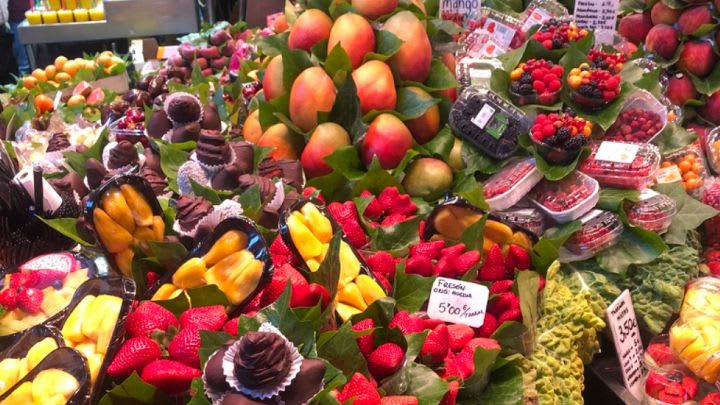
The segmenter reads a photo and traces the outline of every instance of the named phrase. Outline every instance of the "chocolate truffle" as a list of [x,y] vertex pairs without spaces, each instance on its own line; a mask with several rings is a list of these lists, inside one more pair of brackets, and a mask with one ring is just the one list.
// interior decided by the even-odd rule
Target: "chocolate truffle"
[[184,231],[191,231],[196,227],[199,221],[214,210],[213,204],[201,197],[190,195],[182,195],[176,202],[176,219]]
[[157,197],[163,194],[168,185],[168,183],[164,176],[150,168],[146,166],[144,166],[140,174],[150,185],[153,192]]
[[231,150],[229,145],[222,134],[218,131],[206,130],[202,130],[200,135],[195,153],[199,162],[209,166],[213,166],[222,165],[229,162],[231,158]]
[[324,376],[326,367],[323,361],[318,359],[303,359],[299,372],[288,387],[279,394],[286,405],[303,405],[309,401],[322,389]]
[[267,159],[259,164],[259,173],[261,176],[273,178],[281,178],[288,184],[298,189],[301,189],[303,185],[303,173],[301,163],[297,160],[291,160],[285,159],[277,160]]
[[50,152],[61,151],[65,150],[71,146],[68,135],[65,133],[55,133],[49,140],[46,152]]
[[211,102],[204,107],[203,112],[201,123],[201,127],[204,129],[214,130],[218,130],[218,131],[222,129],[222,125],[216,104]]
[[227,165],[214,176],[211,183],[212,188],[218,190],[233,190],[239,187],[239,182],[238,178],[242,174],[240,168],[233,163]]
[[194,122],[177,127],[174,129],[171,135],[171,143],[180,143],[190,141],[197,141],[201,130],[199,123]]
[[155,110],[152,114],[147,127],[147,134],[154,138],[161,138],[162,136],[173,128],[172,123],[167,117],[167,113],[163,110]]
[[218,394],[229,391],[233,388],[228,384],[222,368],[223,357],[228,347],[232,344],[226,344],[211,355],[206,364],[204,370],[204,379],[208,389]]
[[107,170],[101,162],[93,158],[89,158],[85,164],[86,174],[88,186],[92,189],[98,188],[102,183],[107,174]]
[[159,153],[154,150],[151,146],[144,147],[144,155],[145,159],[144,166],[151,169],[164,177],[166,177],[162,171],[160,157]]
[[239,339],[239,348],[234,359],[234,375],[242,386],[252,389],[256,389],[273,387],[283,382],[287,377],[292,363],[289,351],[283,338],[276,333],[264,332],[249,332]]
[[241,175],[238,179],[239,185],[237,186],[244,191],[249,188],[256,185],[258,186],[262,201],[265,203],[271,201],[277,191],[273,182],[272,179],[255,175],[247,174]]
[[194,122],[198,122],[201,118],[201,105],[198,99],[194,96],[188,93],[174,93],[169,96],[166,101],[165,109],[169,118],[173,121],[180,124]]
[[235,156],[233,164],[239,167],[241,174],[248,174],[253,172],[254,166],[254,151],[252,146],[250,143],[243,141],[229,143],[234,152]]
[[139,158],[138,153],[134,145],[129,141],[123,140],[110,150],[107,165],[108,169],[115,170],[130,165],[139,163]]

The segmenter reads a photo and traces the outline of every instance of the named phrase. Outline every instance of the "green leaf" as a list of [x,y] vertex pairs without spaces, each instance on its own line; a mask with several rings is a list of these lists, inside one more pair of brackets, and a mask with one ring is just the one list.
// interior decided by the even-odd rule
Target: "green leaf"
[[166,175],[170,182],[177,184],[177,175],[179,167],[188,160],[188,153],[170,146],[163,142],[158,141],[157,144],[159,149],[160,159],[160,163],[162,171]]
[[213,189],[204,186],[198,183],[194,180],[190,179],[192,187],[193,192],[196,196],[201,197],[207,200],[214,205],[218,205],[222,202],[217,192]]
[[350,322],[346,322],[336,330],[322,333],[318,339],[318,345],[317,350],[319,356],[328,361],[334,366],[341,370],[345,376],[350,378],[356,371],[368,376],[367,364],[358,347]]
[[313,63],[311,61],[307,52],[300,50],[292,50],[286,49],[281,51],[283,58],[282,60],[283,64],[283,84],[285,89],[291,89],[294,82],[298,75],[307,68],[313,67]]
[[618,212],[623,206],[624,201],[636,202],[640,201],[640,192],[637,190],[629,190],[609,188],[601,188],[599,200],[597,207],[598,208],[609,211]]
[[553,165],[546,161],[538,152],[533,142],[528,134],[521,134],[518,138],[519,144],[533,155],[536,161],[536,166],[541,173],[550,181],[557,181],[563,179],[574,171],[580,161],[590,155],[592,149],[586,147],[580,152],[573,162],[567,165]]
[[330,121],[336,123],[346,129],[351,135],[354,142],[358,140],[366,131],[366,126],[362,123],[361,118],[360,102],[357,93],[357,89],[351,75],[348,75],[343,84],[339,88],[336,98],[336,101],[330,113]]
[[559,249],[567,240],[573,234],[581,229],[582,225],[580,221],[573,221],[547,230],[537,243],[533,247],[531,254],[534,268],[543,275],[555,260],[556,261],[559,255]]
[[341,266],[339,254],[340,250],[340,245],[342,241],[342,232],[337,232],[330,241],[327,253],[319,268],[316,272],[311,272],[309,276],[309,281],[325,286],[329,295],[331,302],[336,297],[338,283],[340,276],[340,268]]
[[401,40],[391,32],[385,30],[375,31],[375,40],[376,44],[375,48],[375,52],[371,52],[365,55],[364,61],[375,60],[385,61],[397,53],[402,45],[403,41]]
[[669,154],[680,150],[689,145],[697,139],[697,134],[693,131],[689,131],[674,122],[668,122],[665,128],[652,142],[657,145],[663,155]]
[[200,330],[201,347],[199,350],[199,354],[201,363],[201,367],[204,367],[207,361],[212,354],[226,343],[234,339],[233,335],[223,332],[218,332],[207,330]]
[[410,81],[403,81],[402,86],[414,86],[419,87],[431,93],[446,89],[457,87],[457,82],[453,74],[442,61],[436,58],[432,60],[430,72],[424,84]]
[[538,273],[531,271],[521,271],[517,274],[516,283],[520,300],[520,307],[524,326],[534,335],[539,317],[538,310],[538,300],[539,278]]
[[94,145],[83,154],[70,151],[63,154],[66,159],[66,161],[72,170],[76,172],[81,177],[85,177],[85,163],[89,158],[93,158],[102,161],[102,151],[108,142],[107,135],[108,131],[106,127],[105,127],[97,139]]
[[307,180],[307,187],[314,187],[321,190],[327,202],[340,201],[346,201],[352,198],[353,194],[347,178],[338,172],[334,172],[328,175],[314,178]]
[[515,365],[509,365],[493,372],[489,383],[480,399],[479,403],[499,405],[522,405],[524,402],[524,386],[522,369]]
[[668,231],[664,236],[665,240],[668,244],[683,245],[685,244],[688,231],[696,229],[705,221],[719,214],[717,210],[690,197],[679,182],[674,183],[660,184],[653,187],[655,191],[667,195],[675,201],[677,206],[677,212]]
[[191,307],[200,307],[218,305],[228,306],[230,303],[226,295],[219,289],[217,285],[212,284],[196,288],[188,289],[186,291]]
[[512,354],[519,353],[527,356],[532,352],[533,348],[532,333],[521,323],[513,321],[506,321],[490,336],[498,342],[502,348],[502,354]]
[[395,110],[400,114],[403,121],[420,117],[431,107],[439,103],[441,99],[424,97],[406,87],[398,89],[397,98],[397,105]]
[[402,268],[397,269],[395,279],[393,291],[393,295],[397,303],[398,309],[407,311],[411,313],[419,311],[423,306],[429,297],[432,287],[436,277],[425,277],[413,274],[409,274],[405,273],[403,264]]
[[418,398],[418,405],[436,405],[442,399],[449,389],[448,383],[440,378],[433,370],[423,365],[416,363],[411,363],[405,368],[407,379],[407,388],[404,394],[414,396]]
[[258,221],[262,213],[263,203],[260,192],[259,185],[253,185],[244,191],[239,197],[239,202],[243,209],[243,214],[252,219]]
[[689,73],[691,79],[695,87],[700,94],[710,95],[719,90],[720,90],[720,67],[716,64],[713,69],[707,77],[701,78]]
[[332,169],[345,177],[349,180],[356,180],[362,178],[365,174],[364,166],[361,160],[356,147],[352,145],[339,147],[330,155],[324,159]]
[[443,127],[432,140],[418,147],[418,149],[432,156],[441,157],[443,161],[447,161],[450,153],[454,145],[455,137],[452,135],[452,131],[447,127]]
[[139,376],[137,372],[133,372],[129,377],[106,393],[100,400],[99,405],[151,405],[157,403],[168,403],[169,399],[154,386],[143,381]]
[[183,260],[188,254],[188,252],[184,245],[183,245],[178,242],[154,241],[147,241],[147,242],[152,254],[163,267],[168,270],[175,270],[181,264]]
[[163,307],[167,309],[171,312],[178,317],[185,311],[190,308],[190,303],[188,297],[186,293],[182,293],[177,296],[169,300],[159,300],[154,302]]
[[486,155],[478,149],[470,145],[464,141],[461,151],[462,158],[466,165],[465,171],[469,173],[474,173],[479,172],[485,174],[493,174],[499,171],[506,164],[508,160],[503,161],[499,161]]
[[67,218],[45,219],[37,215],[38,219],[59,233],[86,247],[93,246],[93,244],[84,240],[77,231],[77,218]]
[[391,226],[381,226],[374,228],[375,232],[371,232],[371,236],[370,245],[372,250],[377,251],[387,251],[398,256],[408,250],[410,245],[416,244],[419,240],[418,235],[418,228],[421,218],[416,217]]
[[483,189],[482,184],[476,181],[474,175],[467,175],[462,178],[459,173],[456,177],[456,183],[453,188],[454,194],[465,199],[471,204],[485,211],[490,211],[489,207],[484,198]]
[[466,400],[473,400],[477,401],[481,397],[483,392],[489,381],[491,371],[501,350],[488,350],[478,346],[475,351],[473,358],[475,368],[471,376],[465,380],[458,394],[459,398]]
[[334,48],[330,52],[327,56],[327,58],[323,66],[325,70],[330,77],[335,77],[338,71],[343,71],[348,72],[352,71],[352,67],[350,59],[348,55],[342,47],[339,41]]
[[187,405],[212,405],[208,398],[206,397],[204,389],[204,384],[202,378],[194,378],[191,385],[191,393],[195,392],[194,393],[191,398]]
[[661,237],[655,233],[639,227],[626,227],[619,241],[613,246],[603,251],[596,255],[596,260],[599,266],[605,271],[616,274],[625,274],[629,266],[633,264],[645,264],[653,261],[668,248]]
[[359,195],[362,191],[367,190],[375,195],[379,195],[385,188],[394,186],[400,189],[402,188],[398,180],[387,171],[382,168],[376,155],[374,156],[366,174],[358,180],[352,188],[355,195]]
[[481,252],[483,251],[484,229],[488,215],[483,215],[480,220],[471,225],[464,230],[461,236],[460,242],[465,244],[467,250],[477,250]]
[[289,33],[288,34],[284,34],[262,37],[262,36],[258,39],[257,43],[258,47],[262,50],[263,54],[270,56],[274,56],[282,54],[282,52],[288,50],[287,35],[288,37]]

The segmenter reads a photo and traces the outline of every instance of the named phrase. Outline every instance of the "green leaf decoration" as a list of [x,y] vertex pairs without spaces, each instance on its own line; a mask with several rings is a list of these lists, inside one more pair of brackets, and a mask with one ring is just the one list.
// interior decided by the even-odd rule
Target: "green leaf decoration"
[[137,372],[133,372],[129,377],[106,393],[100,400],[99,405],[151,405],[157,403],[168,403],[170,400],[154,386],[143,381],[139,376]]
[[459,173],[456,177],[456,181],[453,190],[454,194],[465,199],[471,204],[486,211],[490,211],[489,207],[484,198],[483,189],[482,184],[475,180],[474,175],[465,175],[463,178]]
[[149,247],[153,257],[155,257],[160,264],[166,269],[172,271],[179,267],[185,257],[187,257],[188,253],[187,249],[183,245],[178,242],[156,241],[147,241]]
[[336,172],[342,175],[349,180],[356,180],[362,178],[365,174],[365,170],[356,147],[351,145],[338,148],[330,155],[323,160]]
[[405,352],[406,352],[403,364],[399,370],[392,375],[382,380],[382,384],[378,387],[388,395],[403,394],[407,387],[408,376],[406,370],[410,365],[414,363],[421,350],[429,331],[422,332],[404,335],[402,339],[404,344],[400,347],[406,347]]
[[77,224],[78,220],[75,218],[68,218],[46,219],[39,216],[35,216],[41,221],[59,233],[79,244],[87,247],[95,245],[83,239],[79,234],[77,230]]
[[352,7],[349,2],[337,2],[332,2],[332,3],[329,7],[329,12],[331,17],[335,20],[340,16],[349,12],[353,11]]
[[191,384],[191,392],[192,396],[190,400],[186,405],[212,405],[208,398],[204,395],[204,384],[201,378],[194,378]]
[[479,401],[482,394],[489,381],[491,371],[501,350],[489,350],[479,347],[475,351],[473,358],[475,368],[471,376],[464,381],[462,388],[458,393],[458,397],[463,400],[470,400]]
[[323,190],[322,193],[327,202],[340,201],[346,201],[352,198],[353,192],[347,178],[338,172],[334,172],[328,175],[314,178],[307,181],[307,187],[314,187],[320,190]]
[[175,191],[178,191],[177,180],[177,175],[179,167],[188,160],[189,154],[179,149],[173,147],[161,141],[156,141],[159,149],[161,169],[168,179],[169,187]]
[[420,117],[431,107],[440,103],[441,99],[435,98],[425,99],[415,92],[406,87],[403,87],[398,90],[397,97],[397,103],[396,110],[400,119],[404,121]]
[[239,202],[243,209],[243,215],[256,221],[262,216],[263,203],[258,185],[253,185],[244,191],[239,197]]
[[350,378],[356,371],[368,376],[367,364],[363,356],[358,347],[350,322],[346,322],[336,330],[325,332],[319,336],[317,350],[319,356],[328,361],[335,367],[341,370],[346,377]]
[[73,151],[66,152],[62,155],[66,158],[67,165],[81,177],[85,177],[86,172],[85,169],[85,163],[88,159],[93,158],[102,161],[102,152],[108,141],[107,135],[109,130],[105,126],[93,146],[84,153],[72,152]]
[[378,195],[387,187],[391,187],[395,186],[402,190],[402,187],[397,179],[381,167],[377,156],[374,156],[366,174],[358,180],[352,188],[355,195],[359,195],[362,191],[367,190],[373,194]]
[[371,229],[370,236],[370,246],[373,251],[387,251],[396,256],[402,255],[406,253],[411,245],[418,243],[419,239],[418,234],[418,229],[421,218],[416,217],[391,226],[380,226]]
[[199,354],[202,368],[204,368],[206,363],[211,355],[229,341],[234,339],[233,335],[223,332],[218,332],[207,330],[200,330],[201,347],[199,350]]
[[505,355],[519,353],[526,356],[532,352],[533,348],[533,340],[532,333],[528,330],[526,326],[521,323],[513,321],[506,321],[490,336],[498,342],[502,348],[502,354]]
[[516,281],[520,303],[520,307],[523,320],[523,325],[534,335],[539,317],[538,302],[539,277],[538,273],[531,271],[520,271],[517,276]]
[[659,148],[662,154],[665,155],[678,151],[689,145],[697,139],[697,135],[696,132],[687,130],[676,123],[672,122],[668,122],[665,128],[653,141]]
[[300,73],[306,69],[314,66],[307,52],[300,50],[292,50],[286,49],[281,52],[283,59],[282,58],[283,66],[283,84],[285,89],[291,89],[295,80]]
[[318,9],[326,13],[330,12],[329,11],[330,4],[333,3],[333,0],[307,0],[307,8],[311,8]]
[[480,399],[480,403],[484,403],[500,405],[522,405],[524,402],[524,386],[522,370],[517,366],[512,364],[501,368],[493,373],[487,386]]
[[364,61],[374,60],[385,61],[397,53],[402,45],[403,41],[389,31],[381,30],[375,32],[375,40],[376,44],[375,49],[377,51],[366,54]]
[[339,71],[343,71],[348,72],[352,71],[352,67],[351,62],[348,55],[342,47],[340,42],[338,42],[328,55],[326,60],[323,66],[325,70],[330,77],[334,77]]
[[276,56],[281,54],[285,51],[289,50],[287,40],[289,33],[284,33],[279,35],[267,36],[265,37],[261,36],[257,41],[258,48],[262,50],[263,54],[270,56]]
[[432,140],[416,148],[422,153],[441,158],[443,161],[447,161],[450,153],[454,145],[455,139],[450,129],[447,126],[442,128]]
[[600,193],[599,201],[596,206],[597,208],[609,211],[618,212],[623,208],[624,201],[636,202],[640,202],[640,192],[637,190],[629,190],[610,188],[601,188]]
[[432,287],[436,277],[425,277],[418,275],[405,273],[404,268],[404,264],[396,272],[393,290],[393,295],[396,301],[399,310],[405,310],[411,313],[419,311],[423,306],[429,297]]
[[402,86],[412,86],[419,87],[428,92],[432,93],[441,90],[453,88],[457,87],[457,82],[455,79],[454,75],[441,60],[436,58],[432,60],[430,72],[424,84],[410,81],[403,81]]
[[355,143],[366,131],[366,126],[362,123],[361,116],[360,103],[357,94],[357,89],[352,77],[349,74],[338,90],[335,103],[330,113],[330,121],[334,122],[346,129],[350,134]]
[[[630,265],[637,264],[645,264],[653,261],[668,248],[662,238],[655,233],[639,227],[631,227],[627,225],[619,241],[613,246],[601,252],[595,257],[598,264],[602,269],[610,273],[619,274],[624,275]],[[624,212],[620,215],[624,216]]]
[[461,151],[462,158],[466,165],[466,172],[471,173],[493,174],[499,171],[509,160],[499,161],[486,155],[478,149],[465,142],[464,141]]
[[717,210],[690,197],[679,182],[674,183],[660,184],[653,187],[655,191],[666,195],[675,200],[677,207],[677,212],[669,229],[664,237],[666,243],[676,245],[685,245],[688,231],[696,229],[705,221],[719,214]]
[[200,307],[218,305],[228,306],[230,303],[225,294],[215,285],[206,285],[206,286],[190,289],[186,291],[191,307]]
[[481,219],[476,222],[468,227],[464,230],[461,236],[460,242],[465,244],[467,250],[476,250],[481,252],[483,251],[484,229],[486,221],[488,216],[484,214]]
[[342,243],[342,233],[337,231],[334,235],[329,244],[328,250],[325,258],[320,265],[319,269],[315,272],[310,273],[309,278],[310,282],[318,283],[326,288],[332,303],[337,293],[338,284],[340,276],[340,267],[341,265],[339,256],[341,241]]
[[559,249],[567,240],[574,233],[580,230],[582,227],[581,221],[573,221],[547,230],[537,243],[532,248],[531,256],[534,268],[539,272],[544,275],[552,263],[556,261],[559,255]]
[[434,405],[440,402],[449,389],[448,383],[440,378],[434,371],[427,367],[418,363],[410,363],[404,370],[407,377],[407,387],[403,395],[411,395],[418,398],[418,405]]
[[198,183],[194,180],[190,179],[192,187],[193,193],[194,194],[207,200],[214,205],[219,205],[222,201],[219,196],[217,192],[213,189],[204,186]]
[[691,79],[695,87],[700,94],[710,95],[719,90],[720,90],[720,68],[716,63],[711,73],[707,77],[701,78],[689,73]]
[[536,148],[529,135],[527,134],[521,134],[518,139],[521,146],[531,153],[534,156],[538,170],[543,174],[545,178],[551,181],[557,181],[563,179],[574,171],[579,163],[581,161],[591,154],[591,149],[585,146],[572,163],[565,165],[553,165],[548,162],[538,153]]

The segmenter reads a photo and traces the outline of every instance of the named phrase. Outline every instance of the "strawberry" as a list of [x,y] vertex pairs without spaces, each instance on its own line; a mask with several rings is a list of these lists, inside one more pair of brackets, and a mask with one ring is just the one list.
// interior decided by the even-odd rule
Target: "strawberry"
[[315,283],[310,283],[307,288],[307,292],[304,296],[299,293],[295,295],[295,289],[291,298],[291,307],[311,307],[317,305],[319,300],[321,303],[321,309],[325,309],[329,304],[330,299],[328,291],[322,285]]
[[124,342],[108,367],[107,372],[111,377],[127,377],[134,371],[141,373],[144,367],[151,362],[159,359],[162,355],[162,351],[158,345],[154,340],[144,336],[129,338]]
[[420,355],[422,359],[432,365],[436,365],[442,362],[445,357],[446,357],[449,350],[449,338],[447,326],[443,324],[438,326],[429,333],[421,349]]
[[511,292],[514,281],[512,280],[500,280],[492,283],[489,290],[489,296],[498,295],[507,292]]
[[343,206],[348,216],[348,220],[352,220],[359,223],[360,221],[357,208],[354,202],[355,201],[350,200],[343,203]]
[[674,363],[674,356],[669,346],[663,343],[652,343],[647,347],[646,351],[655,362],[660,366],[668,364]]
[[515,244],[511,244],[508,250],[505,261],[506,271],[511,272],[516,269],[521,270],[527,270],[531,268],[531,262],[530,257],[527,251],[521,247]]
[[445,248],[445,240],[440,240],[436,241],[426,242],[421,242],[409,248],[409,256],[422,256],[430,258],[431,260],[435,260],[439,259],[441,255],[441,251]]
[[347,221],[341,226],[346,239],[351,245],[357,249],[363,248],[368,242],[367,236],[364,230],[357,221]]
[[374,219],[378,219],[384,214],[384,210],[383,206],[377,198],[373,194],[366,190],[360,194],[360,197],[366,198],[368,197],[372,197],[372,199],[366,208],[363,214],[366,218]]
[[181,329],[190,328],[200,329],[214,331],[219,331],[223,326],[227,320],[227,315],[224,306],[220,305],[216,305],[212,306],[191,308],[182,313],[179,320]]
[[464,379],[469,378],[473,373],[475,369],[474,358],[474,351],[461,351],[455,355],[456,366],[460,372],[461,377]]
[[236,317],[229,319],[225,324],[222,329],[224,332],[229,334],[233,336],[238,336],[238,329],[239,317]]
[[484,338],[488,338],[494,333],[498,326],[496,318],[490,313],[486,313],[484,319],[483,325],[476,329],[476,336]]
[[377,273],[371,270],[372,273],[376,280],[383,288],[388,294],[392,294],[393,287],[392,286],[388,279],[383,274]]
[[381,398],[380,405],[418,405],[418,401],[417,397],[404,395],[405,396],[388,396]]
[[[397,188],[398,187],[387,187],[376,197],[381,204],[386,214],[400,213],[402,206],[402,204],[406,204],[405,200],[401,201],[401,196]],[[407,214],[415,213],[413,212]]]
[[414,316],[410,316],[407,311],[399,311],[395,315],[391,321],[388,326],[389,329],[396,328],[400,329],[403,334],[408,335],[406,334],[417,333],[424,331],[423,325],[423,321],[418,317]]
[[405,354],[402,348],[398,345],[394,343],[386,343],[377,347],[368,357],[368,368],[375,379],[379,381],[393,374],[401,368],[404,362]]
[[150,271],[151,272],[147,272],[145,276],[145,280],[146,288],[150,288],[151,287],[160,280],[160,276],[158,273]]
[[355,209],[338,202],[333,202],[326,206],[328,210],[337,223],[342,224],[350,220],[355,219],[356,214]]
[[501,350],[499,343],[494,339],[477,337],[479,338],[474,338],[469,341],[462,351],[465,351],[474,354],[475,350],[479,347],[488,350]]
[[494,316],[499,317],[503,313],[511,309],[519,309],[519,299],[514,293],[510,292],[500,294],[497,298],[492,299],[488,308],[488,312],[492,313]]
[[152,362],[145,366],[141,374],[141,379],[147,383],[156,387],[160,390],[169,395],[175,395],[180,394],[188,390],[193,379],[199,377],[203,374],[199,369],[193,368],[181,363],[171,360],[160,359]]
[[443,321],[429,318],[424,318],[423,320],[422,318],[423,325],[423,329],[427,329],[431,330],[435,329],[438,325],[444,324],[444,322]]
[[720,392],[715,392],[709,394],[702,399],[699,403],[699,405],[720,405]]
[[319,200],[323,203],[325,203],[325,200],[320,191],[314,187],[307,187],[303,189],[302,194],[305,198],[315,198]]
[[446,357],[445,357],[442,371],[438,373],[442,379],[464,379],[463,374],[460,368],[457,363],[456,355],[450,351]]
[[418,229],[418,235],[419,235],[421,239],[425,239],[424,235],[425,231],[426,224],[424,220],[423,220],[419,222]]
[[13,288],[8,288],[0,291],[0,306],[4,307],[6,310],[11,311],[17,308],[18,294],[17,289]]
[[460,382],[454,380],[448,382],[449,390],[444,396],[439,404],[440,405],[455,405],[459,389]]
[[142,301],[135,310],[128,315],[126,322],[126,328],[127,332],[130,337],[149,336],[153,331],[158,330],[166,331],[171,326],[178,327],[178,321],[173,313],[161,306],[151,301]]
[[[355,338],[360,351],[363,355],[367,357],[373,352],[374,348],[374,331],[370,333],[371,334]],[[373,318],[366,318],[352,326],[353,331],[362,331],[375,328],[375,324]]]
[[337,395],[337,400],[342,403],[354,398],[353,405],[380,405],[380,396],[373,384],[369,381],[360,373],[355,373],[350,380]]
[[380,273],[389,277],[394,277],[396,269],[396,264],[395,260],[391,254],[384,251],[380,251],[370,256],[366,259],[366,263],[374,273]]
[[454,260],[455,273],[456,277],[460,277],[467,273],[471,269],[479,263],[481,259],[481,252],[474,250],[463,253],[458,257]]
[[403,222],[407,219],[406,216],[398,213],[394,213],[387,216],[382,220],[380,225],[384,227],[388,227],[391,226],[396,225]]
[[456,276],[456,270],[454,264],[456,258],[450,255],[445,255],[440,258],[437,262],[434,269],[434,274],[440,276],[440,277],[453,278]]
[[522,315],[520,309],[511,309],[507,311],[506,311],[499,316],[498,319],[498,324],[501,325],[505,322],[508,321],[514,321],[521,322],[522,320]]
[[440,255],[442,257],[448,257],[454,259],[458,257],[465,251],[466,247],[466,245],[462,243],[458,243],[458,244],[442,249]]
[[720,275],[720,262],[716,261],[712,261],[714,262],[710,262],[707,264],[710,272],[713,275]]
[[17,301],[17,306],[22,310],[27,313],[32,315],[36,314],[40,312],[42,303],[44,296],[43,291],[35,288],[24,288],[18,292]]
[[506,271],[500,247],[496,244],[494,244],[488,252],[485,261],[479,271],[478,278],[481,281],[496,281],[505,279],[505,275]]
[[421,276],[428,277],[433,276],[435,273],[431,259],[423,256],[414,256],[406,259],[405,270],[406,274],[416,274]]
[[263,291],[259,291],[255,296],[242,310],[243,314],[251,311],[257,311],[262,308],[261,307],[261,306]]
[[201,343],[200,336],[200,331],[195,327],[187,327],[180,330],[167,347],[169,358],[194,368],[199,368],[200,366],[199,351]]
[[10,274],[10,288],[16,289],[22,287],[33,287],[37,284],[38,278],[34,271],[23,271]]
[[472,328],[466,325],[460,324],[455,324],[451,325],[448,325],[448,331],[449,337],[450,349],[454,352],[460,351],[474,336],[474,332]]
[[269,248],[269,252],[273,255],[286,256],[291,256],[292,252],[288,246],[284,242],[281,236],[278,235],[271,244]]

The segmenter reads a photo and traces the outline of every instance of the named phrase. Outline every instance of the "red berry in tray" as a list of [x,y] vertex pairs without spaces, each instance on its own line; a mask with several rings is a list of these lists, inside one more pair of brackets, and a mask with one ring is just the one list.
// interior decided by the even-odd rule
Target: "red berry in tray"
[[513,70],[510,75],[511,80],[510,93],[515,103],[519,105],[535,104],[552,105],[558,101],[563,71],[562,66],[556,65],[549,61],[541,59],[530,59]]
[[559,21],[553,18],[543,24],[533,36],[534,39],[542,44],[547,50],[560,49],[566,46],[569,42],[582,40],[589,32],[583,28],[578,28],[574,22]]
[[657,113],[639,108],[630,108],[621,112],[613,125],[608,129],[603,137],[604,140],[625,142],[646,143],[658,133],[662,129],[663,125],[662,119]]
[[531,136],[536,142],[543,143],[549,146],[570,150],[578,150],[587,144],[587,138],[592,132],[592,123],[576,116],[571,113],[551,113],[549,114],[539,114],[536,119],[531,129]]
[[626,56],[622,53],[608,53],[598,49],[593,49],[588,53],[588,58],[595,68],[606,70],[613,73],[618,73],[622,70],[624,65],[626,62]]

